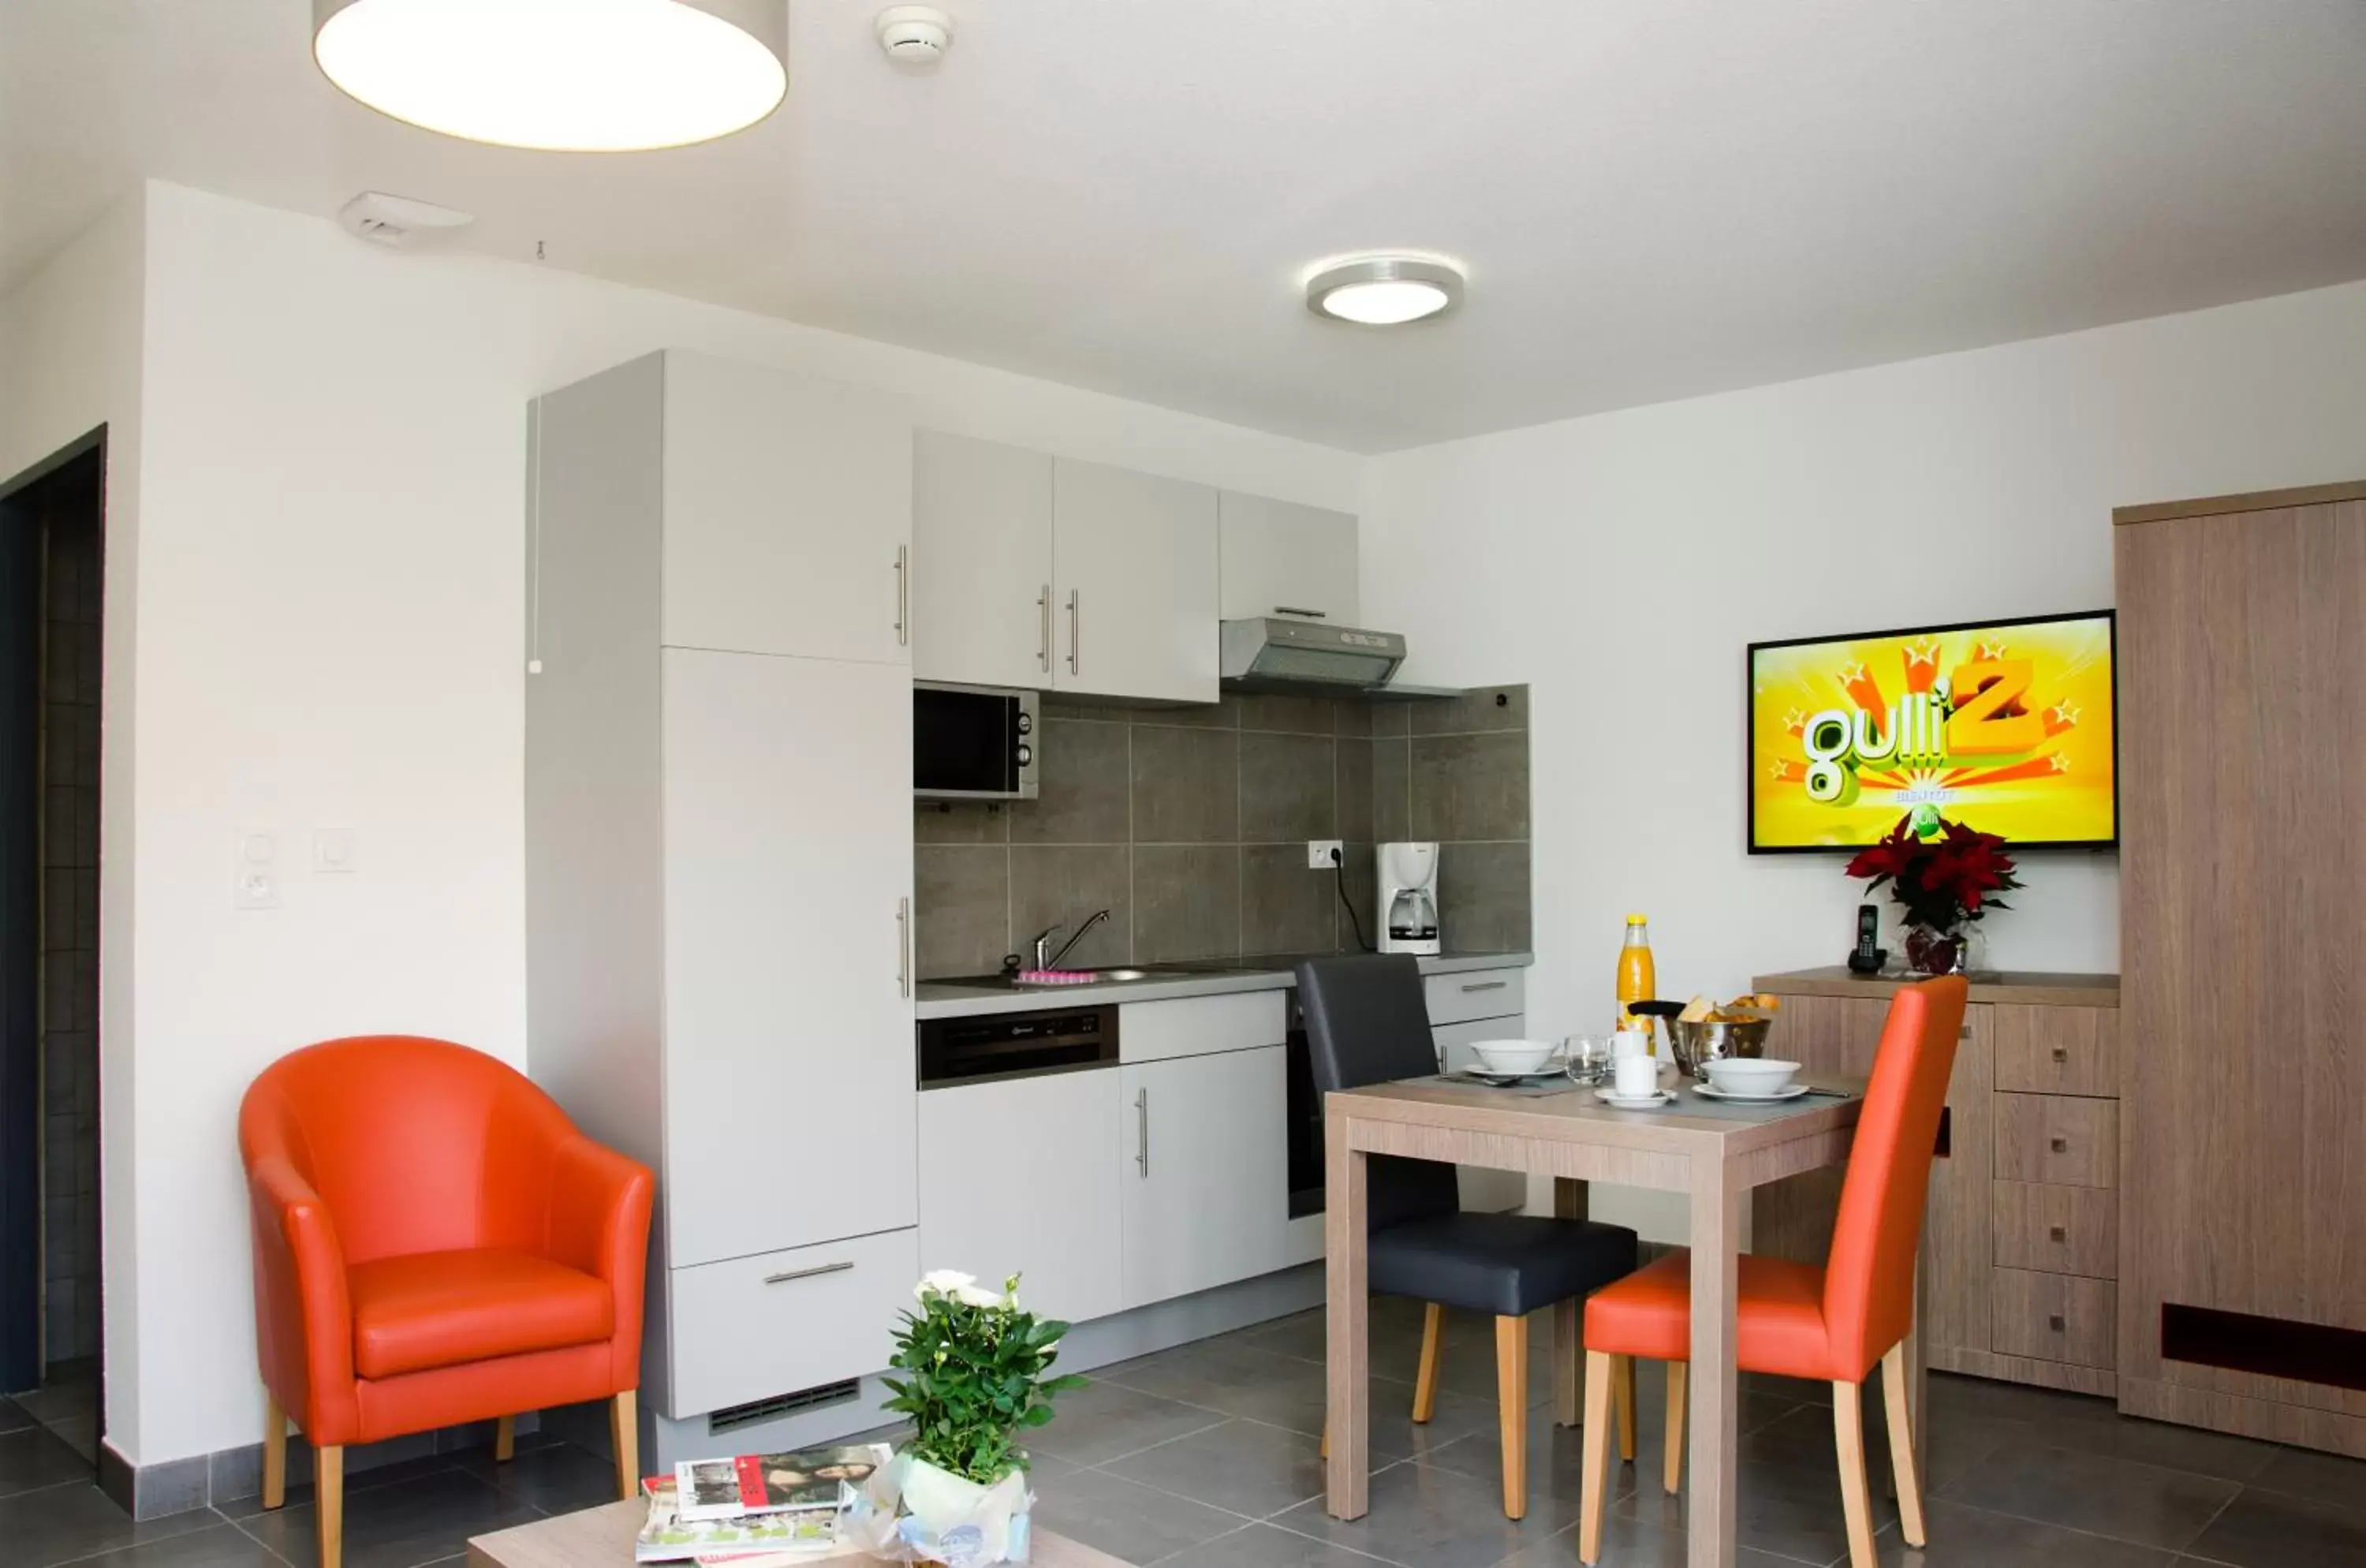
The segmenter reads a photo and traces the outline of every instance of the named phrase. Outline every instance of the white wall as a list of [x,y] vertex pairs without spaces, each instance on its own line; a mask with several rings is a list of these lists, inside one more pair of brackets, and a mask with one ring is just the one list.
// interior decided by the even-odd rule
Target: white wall
[[[1862,892],[1835,858],[1751,858],[1743,852],[1744,644],[1755,639],[2090,608],[2112,603],[2110,510],[2115,504],[2355,479],[2366,474],[2366,284],[1417,448],[1369,461],[1361,508],[1364,618],[1410,637],[1409,680],[1453,684],[1524,680],[1531,684],[1537,969],[1529,990],[1530,1023],[1548,1035],[1606,1025],[1623,914],[1649,912],[1662,994],[1732,993],[1758,973],[1841,961]],[[1988,920],[1992,962],[2004,967],[2109,971],[2117,967],[2116,859],[2076,853],[2030,856],[2016,908]]]
[[[674,345],[789,365],[908,393],[921,423],[1332,506],[1353,505],[1359,468],[1348,455],[941,358],[526,265],[375,251],[321,220],[154,185],[148,211],[147,485],[142,524],[139,942],[141,1277],[169,1283],[143,1320],[137,1462],[152,1463],[257,1440],[262,1404],[253,1369],[246,1221],[232,1131],[238,1098],[257,1070],[295,1045],[344,1032],[411,1030],[455,1037],[515,1061],[523,1055],[522,614],[526,403],[533,396],[651,349]],[[250,824],[281,830],[284,908],[234,913],[230,896],[233,833]],[[315,825],[358,830],[361,874],[316,878],[304,870]]]
[[138,1438],[136,1388],[139,1358],[134,1145],[132,955],[133,729],[141,464],[143,199],[134,192],[0,302],[0,487],[106,426],[106,603],[103,651],[101,1016],[102,1236],[109,1441],[129,1453]]

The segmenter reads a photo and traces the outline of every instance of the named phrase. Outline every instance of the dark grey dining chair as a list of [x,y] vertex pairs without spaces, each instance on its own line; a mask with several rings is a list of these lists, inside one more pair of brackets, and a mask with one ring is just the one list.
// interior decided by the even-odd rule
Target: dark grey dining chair
[[[1427,1303],[1412,1419],[1425,1423],[1433,1412],[1446,1305],[1494,1315],[1505,1515],[1515,1519],[1526,1515],[1526,1315],[1545,1306],[1572,1302],[1637,1269],[1639,1239],[1632,1229],[1591,1221],[1463,1211],[1455,1166],[1399,1156],[1369,1156],[1367,1168],[1368,1276],[1371,1290]],[[1438,1067],[1418,964],[1412,955],[1353,955],[1308,959],[1296,967],[1299,1002],[1306,1025],[1313,1081],[1321,1093],[1433,1075]],[[1622,1433],[1632,1434],[1632,1388],[1627,1386],[1619,1420]],[[1556,1376],[1574,1374],[1574,1357]],[[1631,1435],[1620,1450],[1631,1458]]]

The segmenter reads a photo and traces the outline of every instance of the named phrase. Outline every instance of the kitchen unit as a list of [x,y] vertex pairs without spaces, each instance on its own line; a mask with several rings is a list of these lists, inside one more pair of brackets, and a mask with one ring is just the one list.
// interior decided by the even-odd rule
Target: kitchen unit
[[588,1134],[652,1165],[659,1178],[642,1395],[653,1457],[708,1446],[707,1419],[839,1386],[884,1366],[895,1312],[918,1271],[911,951],[910,417],[896,397],[783,372],[667,351],[545,396],[534,405],[526,756],[529,1062]]
[[1349,513],[1226,491],[1220,497],[1221,617],[1227,620],[1277,615],[1318,618],[1336,626],[1358,626],[1358,519]]

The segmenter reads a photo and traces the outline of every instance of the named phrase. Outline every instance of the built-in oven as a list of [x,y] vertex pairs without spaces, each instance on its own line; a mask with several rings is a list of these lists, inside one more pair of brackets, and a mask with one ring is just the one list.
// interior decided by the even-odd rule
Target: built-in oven
[[1119,1060],[1119,1008],[1113,1004],[921,1021],[918,1026],[918,1085],[921,1090],[1118,1066]]
[[1038,795],[1038,695],[1029,691],[915,682],[913,698],[914,793],[918,797],[1031,800]]

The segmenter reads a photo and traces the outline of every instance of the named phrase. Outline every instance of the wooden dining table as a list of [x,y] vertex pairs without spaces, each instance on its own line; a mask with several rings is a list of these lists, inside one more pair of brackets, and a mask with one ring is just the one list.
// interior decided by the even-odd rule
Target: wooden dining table
[[[1814,1092],[1787,1101],[1749,1104],[1713,1100],[1681,1086],[1676,1101],[1660,1110],[1621,1111],[1600,1102],[1590,1087],[1497,1088],[1428,1077],[1330,1093],[1325,1099],[1328,1453],[1325,1504],[1332,1516],[1351,1520],[1367,1513],[1369,1475],[1368,1157],[1387,1155],[1552,1176],[1556,1214],[1584,1218],[1590,1181],[1685,1193],[1689,1199],[1691,1320],[1687,1548],[1689,1568],[1726,1568],[1736,1562],[1739,1375],[1735,1361],[1738,1258],[1749,1196],[1766,1185],[1846,1162],[1862,1104],[1863,1080],[1806,1075]],[[1564,1427],[1578,1424],[1579,1303],[1555,1308],[1553,1342],[1555,1419]],[[1925,1372],[1919,1344],[1909,1344],[1910,1401],[1920,1454]]]

